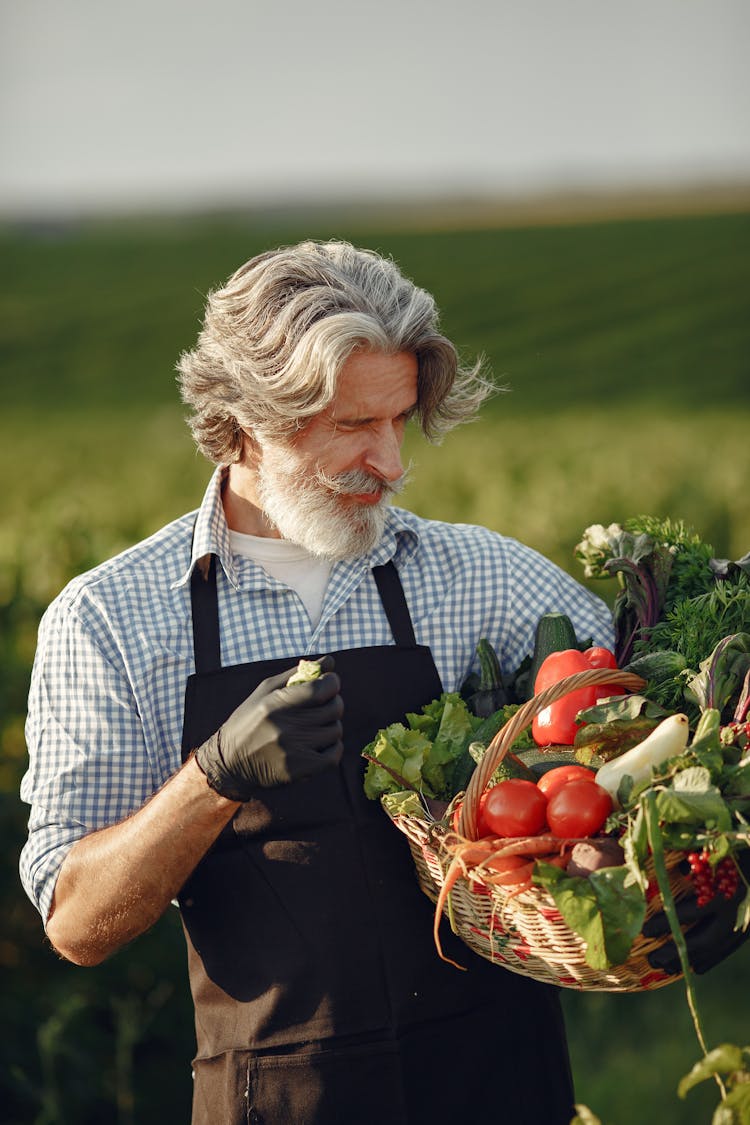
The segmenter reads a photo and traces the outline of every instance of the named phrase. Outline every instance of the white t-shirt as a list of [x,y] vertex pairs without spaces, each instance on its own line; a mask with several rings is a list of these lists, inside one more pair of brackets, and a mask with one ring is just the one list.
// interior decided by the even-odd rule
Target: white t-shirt
[[303,548],[284,539],[254,536],[230,530],[230,540],[233,553],[252,559],[270,575],[296,591],[303,603],[314,628],[319,622],[325,593],[332,567],[331,561],[316,557]]

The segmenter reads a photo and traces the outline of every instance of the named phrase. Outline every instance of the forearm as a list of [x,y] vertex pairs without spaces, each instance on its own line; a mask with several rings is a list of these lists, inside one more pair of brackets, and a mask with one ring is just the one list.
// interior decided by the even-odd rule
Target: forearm
[[73,846],[60,869],[47,926],[47,935],[58,953],[77,964],[94,965],[149,928],[159,918],[239,806],[213,792],[195,761],[191,760],[137,812],[120,823],[84,837]]

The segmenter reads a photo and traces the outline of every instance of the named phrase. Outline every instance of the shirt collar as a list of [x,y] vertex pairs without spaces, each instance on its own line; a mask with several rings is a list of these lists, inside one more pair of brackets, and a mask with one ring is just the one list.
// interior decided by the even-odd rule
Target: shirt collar
[[194,526],[190,563],[185,573],[174,583],[172,588],[178,588],[187,584],[196,565],[206,570],[211,555],[217,556],[231,584],[236,587],[239,585],[239,578],[231,549],[229,531],[224,513],[222,501],[222,488],[226,473],[226,467],[219,467],[212,475],[197,514]]
[[[222,487],[227,471],[226,467],[219,467],[212,475],[196,517],[194,528],[190,563],[185,573],[172,585],[173,590],[188,584],[196,564],[206,570],[211,554],[216,555],[230,583],[237,589],[240,585],[240,577],[236,561],[231,548],[229,530],[227,525],[222,502]],[[364,560],[356,560],[368,567],[376,566],[396,558],[405,563],[413,556],[418,546],[418,532],[409,519],[409,513],[397,508],[388,508],[383,534],[378,543]]]
[[383,564],[393,559],[405,563],[412,557],[418,548],[419,538],[418,531],[409,519],[410,513],[397,508],[389,507],[387,511],[385,526],[380,540],[367,557],[367,565],[370,567]]

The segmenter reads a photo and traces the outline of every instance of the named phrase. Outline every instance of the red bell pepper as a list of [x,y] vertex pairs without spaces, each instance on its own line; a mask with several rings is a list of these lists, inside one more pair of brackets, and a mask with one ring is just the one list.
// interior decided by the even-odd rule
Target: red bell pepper
[[[595,704],[598,700],[614,694],[623,694],[623,689],[616,685],[605,684],[578,689],[567,694],[540,712],[532,721],[532,734],[536,743],[541,746],[553,744],[572,745],[579,726],[576,722],[576,715],[581,711]],[[594,646],[583,652],[573,648],[550,653],[541,665],[534,686],[534,694],[538,693],[572,674],[595,668],[618,668],[612,652],[600,646]]]
[[[617,670],[618,666],[614,653],[608,649],[600,646],[595,646],[585,649],[584,654],[591,668],[601,668]],[[625,694],[625,690],[622,686],[615,684],[603,684],[596,687],[596,702],[613,695]]]
[[[597,687],[591,686],[570,692],[539,712],[534,718],[532,724],[532,735],[536,743],[541,746],[553,744],[572,745],[578,728],[575,718],[578,712],[593,705],[596,700]],[[591,666],[582,651],[575,649],[568,649],[550,653],[542,663],[534,683],[534,695],[575,673],[590,670]]]

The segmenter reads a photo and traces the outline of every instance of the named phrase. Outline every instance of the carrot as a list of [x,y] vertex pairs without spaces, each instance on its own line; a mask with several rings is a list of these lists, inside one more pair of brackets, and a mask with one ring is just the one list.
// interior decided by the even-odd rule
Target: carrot
[[484,882],[494,886],[513,886],[520,883],[525,883],[530,886],[530,876],[534,866],[534,861],[532,860],[512,869],[501,871],[485,871],[479,868],[476,870],[481,872]]
[[[484,882],[494,886],[512,886],[523,882],[527,887],[531,886],[531,877],[537,858],[541,859],[554,866],[563,867],[567,864],[569,857],[569,850],[561,855],[545,855],[530,859],[520,856],[513,856],[499,857],[495,855],[476,867],[475,872],[481,875]],[[502,866],[511,860],[520,860],[511,867]]]
[[444,843],[445,850],[450,854],[468,864],[477,864],[497,851],[498,839],[489,837],[474,841],[469,841],[461,837],[455,837],[456,842],[446,839]]
[[475,870],[483,870],[489,868],[494,872],[501,873],[509,872],[525,865],[529,862],[527,858],[521,855],[505,856],[499,856],[495,853],[490,856],[479,865]]
[[433,936],[438,955],[445,961],[464,971],[465,967],[452,960],[443,953],[439,935],[439,927],[443,909],[450,893],[461,874],[465,874],[465,868],[460,856],[456,856],[451,862],[446,873],[436,904],[434,919]]
[[559,854],[565,849],[580,841],[576,839],[566,839],[545,835],[499,839],[494,841],[496,846],[494,852],[495,856],[502,857],[515,855],[542,856],[549,854]]

